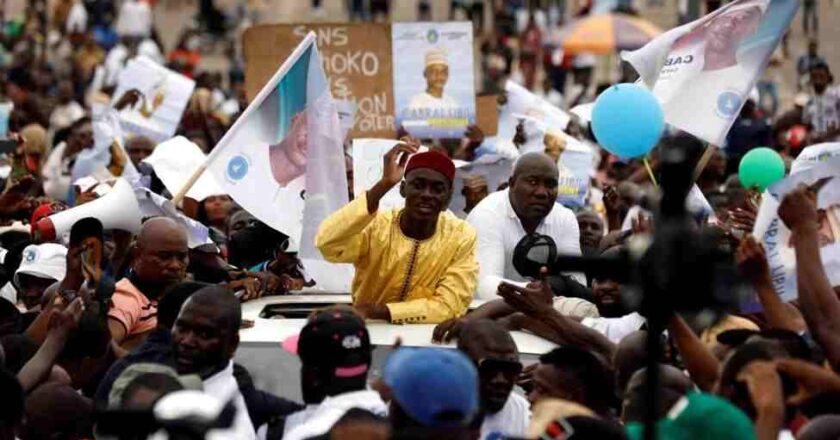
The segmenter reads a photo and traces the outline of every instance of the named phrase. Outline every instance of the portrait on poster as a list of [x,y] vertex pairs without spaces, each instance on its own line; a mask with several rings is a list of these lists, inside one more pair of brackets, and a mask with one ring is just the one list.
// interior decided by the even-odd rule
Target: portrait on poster
[[420,138],[461,138],[468,125],[474,124],[476,119],[474,82],[472,25],[468,22],[450,22],[446,23],[396,23],[392,25],[392,45],[394,66],[393,73],[396,126],[401,126],[411,135]]

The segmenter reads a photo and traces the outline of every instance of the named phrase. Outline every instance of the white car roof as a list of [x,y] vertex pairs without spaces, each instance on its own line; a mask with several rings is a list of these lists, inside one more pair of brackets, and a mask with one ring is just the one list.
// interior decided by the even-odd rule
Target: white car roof
[[[351,299],[349,294],[306,294],[302,295],[271,296],[243,303],[242,308],[243,319],[254,321],[254,327],[240,330],[240,342],[244,344],[255,343],[274,343],[279,344],[288,337],[298,334],[305,324],[307,319],[272,318],[272,319],[261,318],[260,314],[266,306],[281,304],[291,305],[304,303],[329,305],[336,304],[351,304]],[[396,325],[381,321],[369,321],[367,325],[372,345],[377,346],[391,346],[397,338],[401,338],[404,346],[426,347],[439,346],[431,341],[434,324],[414,324]],[[540,355],[549,351],[558,345],[526,332],[515,331],[511,334],[521,354]],[[474,300],[470,308],[475,308],[481,305],[484,301]],[[451,343],[442,346],[455,347]]]

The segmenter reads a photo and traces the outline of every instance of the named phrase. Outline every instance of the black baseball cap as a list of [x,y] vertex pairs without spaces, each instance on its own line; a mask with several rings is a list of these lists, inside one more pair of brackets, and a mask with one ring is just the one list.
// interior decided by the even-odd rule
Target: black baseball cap
[[[353,309],[329,308],[313,314],[299,334],[290,338],[283,342],[284,349],[297,353],[303,364],[319,367],[327,371],[332,371],[332,376],[339,379],[366,378],[371,361],[371,346],[369,334],[363,319]],[[293,344],[296,337],[297,343]]]

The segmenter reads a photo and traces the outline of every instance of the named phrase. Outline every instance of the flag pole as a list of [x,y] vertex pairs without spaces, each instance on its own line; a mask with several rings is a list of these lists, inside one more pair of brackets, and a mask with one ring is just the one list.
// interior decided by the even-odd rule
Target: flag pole
[[186,194],[197,181],[208,167],[208,162],[206,162],[198,167],[195,171],[179,190],[173,197],[171,201],[172,201],[173,205],[177,207],[186,195]]
[[280,67],[263,87],[230,128],[217,143],[207,156],[205,161],[193,174],[190,178],[179,190],[173,197],[172,202],[176,207],[182,201],[189,189],[193,186],[215,158],[217,157],[222,149],[218,147],[223,144],[237,132],[248,117],[268,96],[273,91],[277,84],[300,57],[310,46],[315,44],[316,34],[311,30],[298,45],[292,53],[285,59]]
[[692,181],[696,182],[707,165],[714,153],[716,152],[717,148],[716,146],[706,142],[706,147],[702,155],[695,168]]

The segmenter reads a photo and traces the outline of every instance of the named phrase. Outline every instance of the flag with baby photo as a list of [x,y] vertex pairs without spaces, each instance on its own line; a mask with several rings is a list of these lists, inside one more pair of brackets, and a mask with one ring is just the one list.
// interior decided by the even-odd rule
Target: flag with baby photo
[[660,101],[666,122],[714,145],[723,146],[726,135],[771,55],[798,9],[800,0],[736,0],[697,20],[666,32],[636,51],[621,53],[622,58],[634,67],[644,83]]
[[321,222],[324,218],[347,203],[348,199],[342,133],[336,105],[332,98],[315,41],[315,34],[310,32],[283,63],[220,141],[207,158],[207,166],[219,184],[237,203],[267,225],[289,236],[293,250],[298,248],[303,258],[322,258],[314,245],[314,237]]

